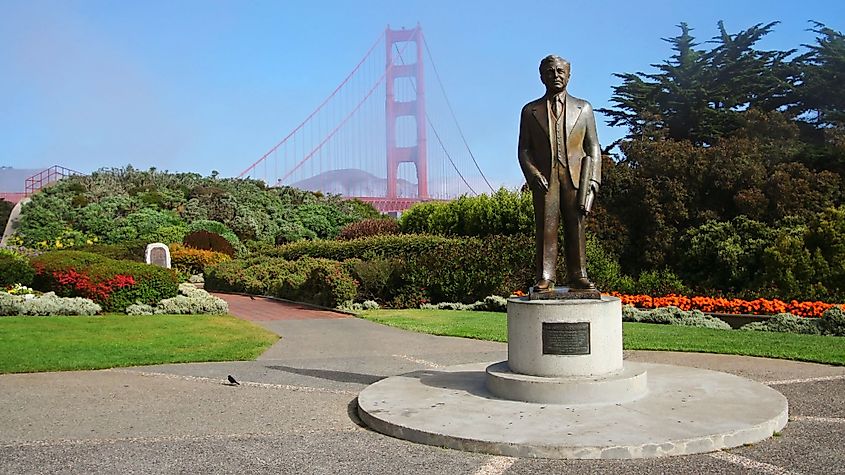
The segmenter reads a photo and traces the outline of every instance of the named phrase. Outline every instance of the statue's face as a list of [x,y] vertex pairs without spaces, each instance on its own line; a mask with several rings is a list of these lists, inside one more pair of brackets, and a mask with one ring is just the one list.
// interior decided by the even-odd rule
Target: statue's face
[[543,66],[541,73],[541,80],[549,92],[556,94],[565,90],[567,86],[570,76],[570,70],[566,65],[558,61],[551,61]]

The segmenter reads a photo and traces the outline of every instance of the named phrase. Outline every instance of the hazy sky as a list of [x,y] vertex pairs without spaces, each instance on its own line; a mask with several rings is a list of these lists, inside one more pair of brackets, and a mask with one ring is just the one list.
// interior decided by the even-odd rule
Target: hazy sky
[[[608,105],[615,72],[650,71],[649,64],[666,60],[672,52],[661,38],[677,36],[679,22],[686,21],[701,44],[717,34],[717,21],[723,19],[731,34],[761,22],[782,21],[760,46],[769,49],[791,49],[815,41],[807,20],[817,20],[836,30],[845,31],[845,2],[756,0],[539,2],[535,1],[290,1],[89,1],[0,0],[0,165],[32,169],[58,164],[84,172],[131,163],[136,167],[237,175],[282,138],[318,105],[351,70],[389,23],[394,28],[420,23],[464,133],[485,174],[496,184],[518,185],[522,180],[515,153],[519,110],[524,103],[543,94],[536,67],[542,57],[551,52],[569,58],[574,66],[569,91],[599,108]],[[600,140],[606,144],[623,135],[625,130],[610,129],[598,115]],[[452,126],[450,117],[431,117],[444,128]],[[437,88],[429,72],[429,92]]]

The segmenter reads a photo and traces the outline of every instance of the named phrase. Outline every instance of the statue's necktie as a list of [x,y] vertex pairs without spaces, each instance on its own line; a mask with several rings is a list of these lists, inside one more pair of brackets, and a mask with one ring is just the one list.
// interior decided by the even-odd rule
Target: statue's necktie
[[553,111],[555,118],[559,118],[561,114],[562,110],[561,98],[558,96],[554,98],[552,102],[553,106]]

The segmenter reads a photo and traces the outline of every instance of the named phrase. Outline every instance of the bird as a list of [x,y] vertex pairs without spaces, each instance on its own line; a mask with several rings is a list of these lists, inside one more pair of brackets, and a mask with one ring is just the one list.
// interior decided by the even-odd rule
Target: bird
[[248,297],[252,300],[255,300],[255,297],[251,295]]
[[228,375],[227,378],[229,384],[236,386],[241,384],[232,376],[232,375]]

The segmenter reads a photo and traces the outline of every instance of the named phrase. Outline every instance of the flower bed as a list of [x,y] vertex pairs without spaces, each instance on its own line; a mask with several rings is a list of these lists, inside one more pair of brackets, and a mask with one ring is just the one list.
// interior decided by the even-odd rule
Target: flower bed
[[154,304],[163,299],[173,297],[177,294],[178,279],[173,271],[155,266],[128,261],[119,261],[92,253],[77,251],[53,251],[31,259],[36,274],[32,286],[41,291],[52,291],[63,297],[81,297],[88,298],[101,305],[104,310],[122,312],[130,305],[136,303]]
[[837,307],[845,309],[845,305],[840,305],[816,301],[807,301],[801,302],[794,300],[787,302],[776,299],[771,300],[765,299],[746,300],[740,299],[732,299],[697,296],[691,297],[676,295],[670,295],[659,297],[654,297],[647,295],[629,295],[611,292],[610,295],[620,298],[623,305],[632,305],[638,308],[650,309],[670,306],[674,306],[684,310],[699,310],[703,312],[734,314],[769,315],[788,313],[803,317],[821,317],[824,312],[830,308]]

